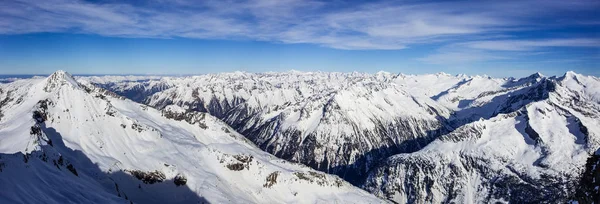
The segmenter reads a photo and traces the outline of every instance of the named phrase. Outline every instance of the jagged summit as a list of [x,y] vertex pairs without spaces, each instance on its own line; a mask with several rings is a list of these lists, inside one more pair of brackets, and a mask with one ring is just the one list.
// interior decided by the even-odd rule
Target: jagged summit
[[535,78],[541,78],[545,76],[541,73],[539,72],[537,72],[533,74],[528,77]]
[[277,159],[263,152],[221,121],[208,114],[186,111],[179,107],[172,106],[162,111],[121,98],[84,81],[78,84],[68,72],[58,71],[44,79],[27,79],[0,85],[0,189],[12,189],[0,197],[0,203],[134,203],[314,203],[324,200],[334,202],[384,203],[385,202],[345,182],[340,178]]
[[562,78],[564,79],[567,78],[573,78],[578,77],[576,76],[580,74],[575,73],[577,72],[571,71],[567,71],[563,76]]
[[439,72],[434,75],[439,76],[448,76],[446,77],[451,76],[453,75],[443,72]]
[[[201,196],[210,202],[271,203],[309,203],[317,200],[337,202],[378,203],[384,202],[352,187],[337,177],[330,177],[313,169],[336,174],[385,199],[400,203],[435,203],[446,202],[469,203],[514,202],[569,202],[589,155],[600,148],[600,78],[568,72],[563,76],[549,77],[537,73],[519,79],[478,76],[432,74],[420,75],[324,72],[217,73],[190,77],[112,76],[77,77],[78,83],[66,72],[58,71],[49,77],[20,80],[0,86],[0,184],[33,186],[28,188],[6,188],[18,191],[0,201],[30,203],[58,191],[89,196],[98,195],[117,200],[127,199],[140,203],[155,201],[182,203],[188,200],[166,200],[175,192]],[[312,166],[313,170],[276,159],[256,147],[286,160]],[[153,184],[134,178],[138,175],[162,182]],[[137,104],[112,92],[146,104]],[[45,172],[34,177],[26,171]],[[51,92],[41,93],[46,85]],[[188,182],[180,187],[181,178]]]
[[67,72],[62,70],[58,70],[52,74],[47,78],[46,79],[44,83],[45,83],[44,89],[46,92],[50,92],[63,85],[69,85],[73,87],[79,88],[80,87],[78,82],[74,79],[72,75]]
[[563,83],[571,83],[580,84],[581,86],[582,81],[592,80],[593,81],[598,81],[598,78],[593,76],[588,76],[577,73],[573,71],[567,71],[565,74],[559,77],[556,78]]
[[538,81],[546,77],[539,72],[536,72],[536,73],[529,75],[529,76],[517,79],[510,77],[512,78],[507,78],[518,82],[525,82]]

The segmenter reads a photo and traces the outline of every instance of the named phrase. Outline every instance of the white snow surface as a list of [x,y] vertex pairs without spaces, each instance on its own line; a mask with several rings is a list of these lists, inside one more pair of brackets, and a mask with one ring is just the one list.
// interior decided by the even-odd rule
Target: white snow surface
[[[565,179],[566,182],[573,182],[580,175],[588,157],[600,148],[600,100],[600,80],[592,76],[585,76],[568,71],[563,77],[551,78],[556,84],[555,90],[551,91],[547,99],[530,103],[515,112],[503,114],[487,119],[481,119],[465,125],[446,135],[442,136],[418,152],[406,154],[401,154],[390,157],[387,164],[382,166],[371,175],[366,188],[378,196],[385,197],[399,203],[406,203],[411,195],[416,195],[416,202],[446,202],[451,190],[455,190],[452,201],[459,203],[483,203],[492,202],[495,198],[488,194],[491,181],[472,168],[483,168],[488,172],[497,172],[496,175],[517,175],[521,177],[544,180],[549,176]],[[484,90],[500,92],[507,83],[513,86],[522,86],[523,80],[490,79],[485,83],[480,83],[483,89],[469,88],[469,82],[460,86],[470,91],[460,92],[461,88],[454,89],[444,94],[465,98],[475,97]],[[444,89],[435,86],[444,82],[437,82],[416,88],[419,76],[411,76],[399,79],[413,88],[413,92],[421,92],[432,96]],[[413,179],[423,182],[424,177],[433,179],[429,192],[424,188],[417,192],[410,192],[405,182]],[[463,80],[444,75],[428,75],[422,77],[435,81],[441,78],[449,78],[459,81]],[[470,159],[485,161],[484,167],[470,166]],[[540,81],[542,76],[536,73],[528,80]],[[432,169],[423,170],[411,165],[423,165]],[[449,104],[439,98],[438,102],[446,103],[446,107],[460,109]]]
[[[128,90],[135,86],[148,90],[158,87],[167,88],[152,95],[147,101],[152,107],[170,99],[174,104],[162,108],[167,111],[184,114],[194,102],[217,100],[224,104],[232,104],[235,108],[250,107],[254,116],[250,122],[260,123],[276,118],[282,120],[281,129],[291,128],[301,130],[302,137],[315,132],[330,138],[318,138],[325,144],[338,144],[339,136],[351,132],[352,124],[366,130],[375,128],[374,120],[391,121],[395,118],[413,118],[425,121],[436,121],[443,118],[467,122],[452,132],[439,138],[418,152],[393,156],[388,159],[388,166],[381,166],[379,170],[387,169],[395,176],[381,177],[375,173],[369,176],[371,187],[366,188],[376,195],[402,203],[414,196],[428,197],[428,202],[444,202],[448,195],[447,182],[454,182],[453,188],[460,189],[454,200],[460,203],[509,202],[500,198],[486,200],[489,180],[475,171],[470,171],[463,164],[465,158],[481,159],[487,168],[500,175],[517,175],[539,180],[543,174],[559,178],[576,177],[590,154],[597,153],[600,146],[600,78],[568,72],[563,77],[547,77],[538,73],[521,79],[458,75],[454,76],[443,73],[426,75],[409,75],[380,72],[373,74],[351,73],[302,72],[293,71],[282,73],[253,73],[237,72],[184,77],[169,77],[128,79],[109,77],[78,77],[82,85],[116,83],[115,90]],[[296,171],[311,171],[304,167],[281,161],[261,151],[218,119],[204,113],[203,123],[209,128],[203,129],[198,124],[164,118],[159,111],[133,102],[112,97],[101,100],[69,82],[53,93],[45,93],[40,79],[15,81],[1,86],[0,99],[5,98],[11,89],[13,96],[27,95],[21,103],[11,102],[2,108],[4,116],[0,123],[0,151],[5,153],[30,152],[37,148],[30,139],[29,128],[34,122],[29,116],[38,100],[49,98],[59,102],[49,111],[52,118],[45,124],[61,134],[68,147],[82,151],[104,171],[123,169],[161,170],[171,179],[178,173],[184,173],[188,179],[187,186],[210,201],[223,202],[382,202],[347,184],[337,187],[310,184],[292,173]],[[406,192],[401,188],[409,178],[424,179],[428,176],[433,177],[432,191]],[[232,155],[254,155],[253,163],[246,170],[232,172],[224,165],[235,160]],[[412,162],[431,164],[434,170],[432,175],[425,175],[418,169],[402,169]],[[282,172],[272,188],[263,188],[266,176],[275,171]],[[62,94],[70,98],[86,98],[90,101],[63,101],[56,96]],[[526,97],[539,92],[549,95],[536,101]],[[139,132],[131,128],[134,123],[141,125],[143,131]],[[455,175],[449,166],[458,166],[461,172]],[[202,180],[216,186],[208,188],[197,180]],[[326,175],[326,180],[335,182],[339,178]],[[337,111],[324,113],[327,107],[335,107]],[[106,110],[112,110],[116,117],[106,116]],[[110,134],[99,134],[107,126]],[[545,84],[552,84],[552,90],[546,90]],[[85,123],[85,119],[94,119],[95,123]],[[124,135],[114,142],[114,135]],[[78,112],[65,111],[76,107]],[[163,163],[173,164],[168,169]]]
[[[304,166],[287,162],[262,151],[218,119],[202,112],[194,116],[199,119],[192,123],[166,118],[161,111],[109,94],[105,91],[90,85],[90,81],[82,80],[80,84],[67,73],[59,71],[45,79],[28,79],[0,85],[0,100],[10,99],[0,107],[3,116],[0,120],[0,170],[0,203],[79,203],[83,202],[104,203],[112,202],[125,203],[124,195],[133,201],[143,203],[161,202],[182,203],[191,202],[198,197],[212,203],[381,203],[385,201],[347,183],[338,177],[314,171]],[[164,173],[167,181],[155,184],[145,184],[140,181],[119,176],[131,170],[138,170],[146,172],[157,171]],[[44,131],[39,138],[29,132],[36,122],[32,115],[41,100],[48,100],[47,119],[41,125]],[[63,167],[52,165],[52,160],[61,156],[78,170],[79,176],[75,176]],[[46,154],[51,158],[46,162],[32,156],[27,163],[23,163],[23,158],[14,156],[22,153],[35,155]],[[176,187],[171,180],[178,175],[184,175],[188,180],[184,187]],[[266,186],[268,175],[278,171],[275,183],[271,187]],[[232,164],[243,164],[243,169],[236,171],[227,167]],[[182,107],[170,106],[165,110],[183,113]],[[184,193],[185,188],[189,189],[190,195]],[[251,157],[250,161],[237,159]],[[272,104],[281,102],[273,99]],[[91,77],[96,81],[102,78]],[[52,138],[52,145],[47,141]]]
[[[187,110],[197,109],[210,111],[241,132],[259,132],[253,141],[271,148],[271,153],[282,155],[289,154],[292,161],[302,161],[315,160],[319,168],[331,169],[336,167],[349,166],[367,152],[398,144],[412,138],[428,136],[429,132],[443,127],[438,118],[450,117],[450,110],[432,100],[429,96],[410,93],[394,82],[398,75],[385,72],[374,74],[359,73],[309,72],[290,71],[290,72],[249,73],[241,72],[212,74],[184,77],[167,77],[142,83],[120,82],[112,83],[110,77],[100,79],[90,78],[80,78],[91,82],[112,86],[111,90],[120,91],[132,90],[134,86],[140,86],[144,90],[150,90],[156,87],[170,87],[152,95],[145,100],[146,104],[161,109],[170,104],[175,104]],[[304,145],[306,141],[314,141],[316,148],[305,152],[314,152],[314,156],[308,156],[300,151],[295,151],[288,144]],[[379,134],[382,127],[392,127],[402,122],[408,127],[406,131],[389,130],[390,135]],[[256,127],[275,127],[267,130],[257,130]],[[288,136],[292,132],[298,133],[297,138]]]

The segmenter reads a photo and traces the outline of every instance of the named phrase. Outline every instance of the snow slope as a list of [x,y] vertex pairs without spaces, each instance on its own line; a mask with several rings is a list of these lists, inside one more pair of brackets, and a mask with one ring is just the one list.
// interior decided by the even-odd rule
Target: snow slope
[[129,100],[85,82],[77,82],[67,73],[59,71],[44,79],[19,80],[12,83],[0,85],[0,154],[0,203],[125,203],[130,201],[141,203],[181,203],[202,202],[225,203],[379,203],[383,201],[347,183],[338,177],[314,171],[309,168],[282,160],[262,151],[224,123],[208,114],[186,111],[176,106],[170,106],[161,111]]
[[373,193],[400,203],[447,202],[467,203],[514,202],[566,202],[573,197],[587,160],[600,146],[598,141],[600,134],[600,105],[597,100],[600,81],[594,77],[588,77],[569,72],[565,76],[558,78],[545,78],[539,79],[552,86],[543,86],[548,97],[543,100],[527,103],[527,105],[512,112],[498,115],[486,120],[482,119],[465,125],[446,135],[442,136],[420,151],[410,154],[399,154],[388,159],[386,163],[371,173],[363,187]]
[[[146,82],[140,86],[145,90],[151,90],[155,87],[168,87],[159,91],[147,92],[141,91],[144,103],[162,109],[175,105],[186,110],[207,112],[221,119],[263,149],[287,160],[303,163],[320,170],[335,173],[380,197],[403,203],[429,203],[446,202],[469,203],[512,202],[566,202],[580,195],[595,195],[581,191],[592,189],[595,183],[589,181],[582,189],[582,179],[594,176],[597,151],[600,147],[600,86],[599,78],[568,72],[562,77],[547,77],[538,73],[519,79],[482,76],[450,75],[442,73],[425,75],[399,75],[383,72],[374,74],[309,72],[261,73],[257,74],[236,72],[179,78],[163,78]],[[109,90],[134,91],[129,83],[105,83],[88,80],[92,83],[104,84]]]
[[[358,73],[293,72],[281,73],[265,73],[259,74],[239,72],[206,75],[178,78],[163,78],[159,80],[145,82],[143,90],[150,90],[156,87],[171,87],[146,96],[145,104],[161,109],[172,104],[180,106],[188,110],[207,112],[223,120],[264,150],[284,159],[305,164],[319,170],[337,174],[350,181],[357,182],[363,178],[367,171],[381,159],[399,152],[416,151],[440,134],[449,131],[445,119],[450,116],[450,111],[426,96],[411,95],[393,82],[397,75],[383,72],[373,75]],[[131,86],[138,83],[105,83],[112,80],[108,77],[101,80],[90,78],[81,79],[102,85],[118,93],[134,91]],[[145,91],[140,91],[139,94],[144,95]]]
[[[483,76],[453,76],[443,73],[428,75],[397,75],[385,72],[379,72],[375,74],[351,73],[299,72],[292,71],[283,73],[266,73],[256,74],[243,72],[214,74],[180,78],[165,78],[144,82],[145,84],[121,82],[110,77],[100,78],[81,78],[101,85],[123,95],[145,95],[145,103],[160,109],[173,103],[186,109],[210,113],[225,121],[264,150],[287,160],[306,164],[316,169],[337,174],[358,184],[367,171],[381,159],[394,154],[419,150],[437,137],[463,125],[482,118],[486,119],[501,113],[513,111],[532,101],[542,100],[545,96],[531,93],[539,88],[544,89],[545,81],[539,73],[519,80],[511,78],[499,79]],[[511,97],[521,96],[518,101],[510,101]],[[169,87],[158,92],[156,87]],[[145,88],[131,88],[138,85]]]

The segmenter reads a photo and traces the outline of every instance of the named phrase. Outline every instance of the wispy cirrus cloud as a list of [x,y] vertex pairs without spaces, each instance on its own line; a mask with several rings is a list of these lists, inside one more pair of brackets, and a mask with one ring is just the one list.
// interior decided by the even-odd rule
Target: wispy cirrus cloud
[[[549,48],[580,47],[585,47],[600,48],[600,39],[586,38],[571,38],[567,39],[546,39],[524,40],[496,40],[474,41],[455,43],[443,46],[434,53],[428,54],[427,56],[417,59],[430,64],[463,64],[475,62],[502,60],[513,60],[518,58],[549,54],[551,52],[538,51]],[[572,61],[573,59],[567,59]],[[578,59],[577,61],[582,61]]]
[[432,64],[457,65],[469,64],[469,63],[486,61],[495,60],[500,60],[511,59],[508,57],[495,55],[488,53],[483,52],[467,51],[449,51],[445,52],[440,52],[428,55],[422,58],[418,58],[417,60],[427,63]]
[[504,40],[482,41],[478,41],[463,43],[462,45],[470,48],[477,49],[487,50],[510,51],[524,51],[533,50],[541,48],[554,47],[600,47],[600,39],[582,38],[572,38],[570,39],[547,39],[525,40]]
[[[556,28],[558,20],[562,26],[584,21],[589,22],[585,15],[579,14],[593,12],[600,7],[597,1],[491,1],[469,2],[465,1],[437,2],[389,1],[384,2],[362,3],[293,0],[201,1],[186,0],[166,1],[155,0],[130,3],[126,1],[103,1],[57,0],[35,1],[8,0],[0,2],[0,34],[17,34],[43,32],[67,32],[96,34],[106,36],[160,38],[180,37],[206,39],[243,39],[289,43],[307,43],[340,49],[357,49],[361,50],[378,49],[401,49],[415,45],[433,43],[466,43],[465,47],[488,50],[528,50],[537,47],[561,46],[569,44],[573,46],[590,46],[590,43],[565,39],[556,39],[552,41],[530,41],[514,40],[466,42],[473,38],[502,35],[510,32],[534,29]],[[599,46],[595,39],[589,39],[592,46]]]

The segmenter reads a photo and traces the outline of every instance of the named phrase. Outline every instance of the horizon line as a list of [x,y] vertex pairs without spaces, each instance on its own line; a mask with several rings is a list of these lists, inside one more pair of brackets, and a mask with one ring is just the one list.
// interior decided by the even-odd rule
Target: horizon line
[[[456,74],[452,74],[444,72],[426,73],[412,74],[408,74],[401,72],[391,72],[382,70],[374,72],[368,72],[352,71],[348,72],[330,71],[301,71],[292,69],[285,71],[272,71],[260,72],[238,71],[215,72],[205,73],[179,74],[161,74],[145,73],[147,74],[139,73],[117,74],[89,74],[73,73],[65,71],[73,76],[83,77],[102,76],[146,76],[150,77],[154,76],[159,77],[181,77],[200,76],[204,75],[217,74],[236,73],[238,72],[252,74],[286,73],[294,72],[301,73],[329,73],[350,74],[354,73],[363,74],[374,75],[382,72],[397,75],[413,76],[428,75],[446,75],[455,76],[480,77],[503,78],[524,78],[522,77],[509,76],[507,77],[497,77],[486,74],[474,74],[476,75],[462,73]],[[59,69],[54,72],[43,74],[4,74],[0,73],[0,76],[8,77],[13,76],[16,78],[19,76],[35,77],[38,76],[42,77],[46,77],[51,75],[57,71],[64,71]],[[563,76],[570,72],[580,74],[574,71],[570,70],[565,72],[561,75],[546,75],[541,72],[534,72],[523,77],[526,77],[538,74],[544,77],[558,77]],[[581,74],[588,76],[597,76],[599,75],[587,74]]]

